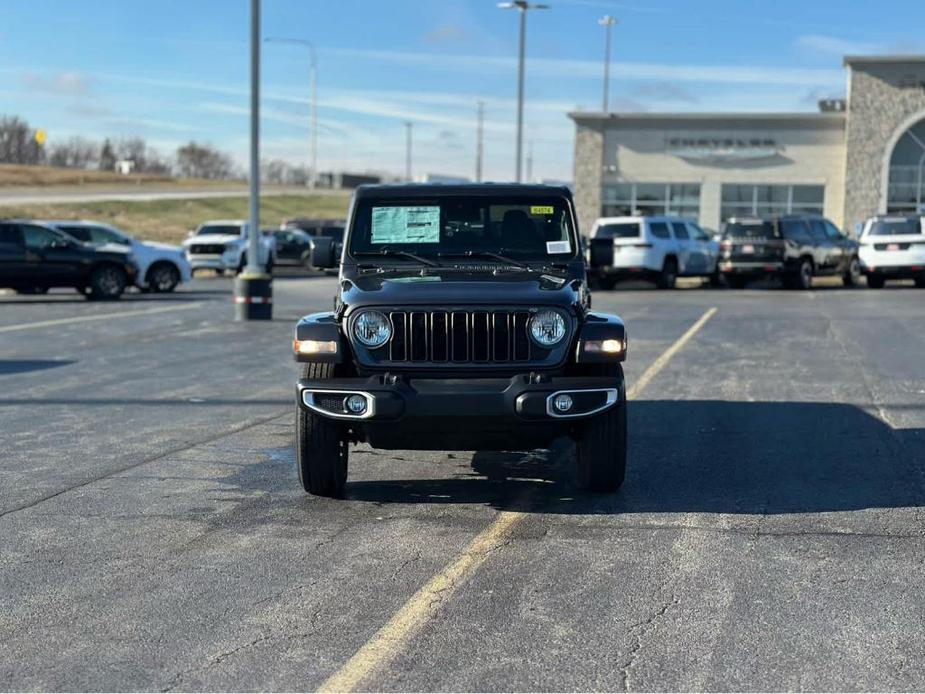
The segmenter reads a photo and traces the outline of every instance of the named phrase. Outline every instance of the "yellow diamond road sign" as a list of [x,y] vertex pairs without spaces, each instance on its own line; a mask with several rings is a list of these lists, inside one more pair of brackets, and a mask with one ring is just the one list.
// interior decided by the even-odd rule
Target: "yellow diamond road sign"
[[37,144],[41,146],[44,145],[47,139],[47,132],[43,129],[37,129],[35,133],[34,138]]

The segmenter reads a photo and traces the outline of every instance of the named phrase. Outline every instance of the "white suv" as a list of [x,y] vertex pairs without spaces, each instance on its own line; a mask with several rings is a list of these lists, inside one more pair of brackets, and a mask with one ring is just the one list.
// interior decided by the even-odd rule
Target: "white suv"
[[[184,240],[183,244],[193,271],[206,268],[221,271],[241,272],[247,262],[248,237],[247,239],[248,222],[242,220],[216,220],[203,223]],[[273,234],[261,233],[259,239],[259,252],[258,263],[267,273],[271,272],[276,259],[276,242]]]
[[862,271],[867,278],[868,287],[881,289],[887,279],[914,279],[916,287],[925,288],[925,217],[893,215],[876,216],[866,222],[859,240],[860,244],[859,255]]
[[713,283],[718,283],[717,266],[719,245],[693,221],[673,216],[630,216],[601,218],[596,221],[591,233],[589,271],[603,289],[611,289],[618,280],[633,278],[654,280],[661,288],[673,288],[678,276],[696,276],[709,277]]

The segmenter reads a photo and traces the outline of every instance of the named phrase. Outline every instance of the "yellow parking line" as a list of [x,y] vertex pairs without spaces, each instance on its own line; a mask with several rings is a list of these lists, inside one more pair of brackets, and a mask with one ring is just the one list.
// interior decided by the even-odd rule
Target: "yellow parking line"
[[684,347],[687,343],[712,317],[717,311],[717,307],[711,307],[674,343],[658,357],[633,386],[627,390],[627,398],[633,398],[643,391],[652,379],[664,368],[674,355]]
[[0,326],[0,333],[27,330],[74,323],[104,320],[108,319],[160,313],[175,311],[188,310],[202,306],[201,302],[177,306],[165,306],[148,309],[107,313],[58,319],[6,326]]
[[[520,521],[527,516],[526,512],[501,511],[489,526],[478,535],[459,556],[433,577],[408,600],[391,619],[336,672],[318,687],[321,692],[353,692],[372,674],[391,661],[411,640],[488,558],[492,552],[506,542]],[[715,306],[708,310],[644,372],[635,386],[627,391],[627,397],[636,397],[669,362],[674,355],[696,335],[717,311]]]

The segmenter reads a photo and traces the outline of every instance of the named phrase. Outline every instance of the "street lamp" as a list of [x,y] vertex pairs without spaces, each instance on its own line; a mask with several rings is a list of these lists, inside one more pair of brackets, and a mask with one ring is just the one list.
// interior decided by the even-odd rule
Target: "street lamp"
[[260,165],[259,132],[260,80],[260,0],[251,0],[250,71],[250,143],[249,154],[250,160],[248,244],[246,269],[235,280],[233,293],[235,320],[272,320],[272,275],[264,273],[259,261],[260,235]]
[[500,2],[497,6],[502,9],[517,9],[520,14],[519,47],[517,119],[516,144],[516,181],[521,182],[522,178],[521,174],[522,160],[523,132],[524,75],[525,49],[526,16],[528,11],[534,9],[548,9],[550,5],[539,3],[531,3],[526,0],[515,0],[511,2]]
[[617,19],[609,15],[606,15],[597,21],[599,24],[605,27],[606,38],[605,39],[604,76],[603,91],[603,112],[607,113],[609,109],[609,83],[610,79],[609,75],[610,67],[611,45],[611,39],[612,27],[619,22]]
[[300,45],[308,48],[310,52],[310,88],[311,92],[310,119],[311,164],[310,168],[309,187],[313,190],[317,184],[317,54],[313,43],[305,39],[276,37],[269,37],[264,40],[270,42]]
[[406,155],[405,178],[407,182],[412,182],[412,133],[413,123],[410,121],[405,122],[406,134]]

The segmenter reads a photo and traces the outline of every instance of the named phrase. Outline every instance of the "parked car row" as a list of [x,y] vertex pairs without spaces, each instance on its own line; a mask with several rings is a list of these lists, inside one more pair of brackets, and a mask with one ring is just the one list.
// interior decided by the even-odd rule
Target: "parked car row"
[[619,279],[634,278],[653,280],[660,288],[673,288],[678,277],[705,277],[713,284],[742,288],[750,281],[763,277],[776,277],[787,288],[809,289],[815,276],[839,276],[846,286],[854,286],[866,275],[868,287],[881,288],[889,279],[913,279],[917,287],[925,287],[925,241],[923,217],[879,216],[866,221],[858,241],[851,239],[826,218],[815,215],[783,215],[769,218],[733,218],[727,221],[720,236],[713,238],[690,220],[672,216],[601,218],[593,226],[587,250],[589,273],[599,288],[611,289]]
[[111,226],[94,222],[76,221],[0,219],[0,288],[9,288],[21,293],[44,293],[54,287],[74,288],[90,299],[118,299],[131,284],[143,291],[168,292],[190,277],[190,267],[182,250],[177,247],[135,240],[124,232]]

